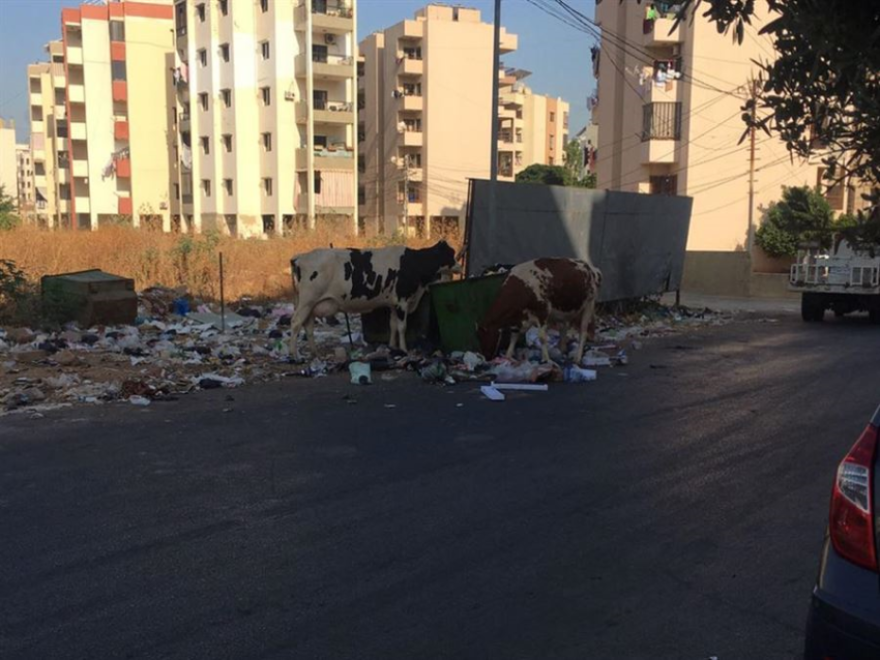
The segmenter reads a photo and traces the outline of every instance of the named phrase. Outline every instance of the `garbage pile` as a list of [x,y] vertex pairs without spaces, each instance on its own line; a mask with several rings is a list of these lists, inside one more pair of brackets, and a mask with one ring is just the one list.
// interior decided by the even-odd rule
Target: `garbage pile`
[[635,314],[602,316],[595,341],[579,365],[565,364],[574,340],[551,330],[548,334],[551,363],[541,364],[541,349],[537,331],[530,332],[512,360],[502,357],[489,361],[474,352],[443,354],[429,346],[409,354],[383,347],[365,345],[359,316],[351,316],[349,324],[333,318],[315,325],[315,338],[321,354],[304,363],[294,363],[289,356],[287,341],[293,306],[289,303],[240,301],[222,315],[218,307],[190,299],[182,289],[153,287],[138,294],[138,315],[134,325],[81,328],[72,322],[52,333],[23,327],[0,329],[0,416],[18,411],[37,417],[46,411],[62,406],[123,401],[136,406],[148,406],[156,402],[171,401],[188,392],[296,377],[316,378],[347,369],[353,384],[363,385],[394,378],[393,372],[414,371],[424,382],[450,384],[465,381],[508,383],[535,383],[549,381],[581,382],[596,379],[596,368],[626,365],[632,351],[638,350],[643,338],[677,332],[683,327],[724,324],[727,318],[709,311],[671,310],[660,305],[649,306]]

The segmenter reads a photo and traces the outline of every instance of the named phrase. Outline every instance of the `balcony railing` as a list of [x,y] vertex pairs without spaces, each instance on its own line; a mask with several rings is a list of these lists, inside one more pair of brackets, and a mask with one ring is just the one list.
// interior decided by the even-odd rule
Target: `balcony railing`
[[349,56],[342,56],[319,52],[312,52],[312,61],[316,63],[336,65],[351,65],[353,62],[353,58]]
[[342,3],[335,2],[322,2],[313,0],[311,9],[312,13],[345,18],[353,19],[353,8]]
[[643,116],[642,141],[655,140],[679,140],[681,136],[682,110],[680,102],[656,102],[643,105]]

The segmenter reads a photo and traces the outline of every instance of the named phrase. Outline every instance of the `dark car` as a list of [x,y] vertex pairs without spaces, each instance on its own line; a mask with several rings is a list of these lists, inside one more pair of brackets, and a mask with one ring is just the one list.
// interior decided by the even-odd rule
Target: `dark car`
[[804,660],[880,660],[880,565],[877,560],[880,543],[880,490],[874,482],[880,474],[880,455],[878,437],[880,430],[880,408],[871,421],[839,466],[832,493],[829,521],[822,553],[817,583],[813,591],[806,632]]

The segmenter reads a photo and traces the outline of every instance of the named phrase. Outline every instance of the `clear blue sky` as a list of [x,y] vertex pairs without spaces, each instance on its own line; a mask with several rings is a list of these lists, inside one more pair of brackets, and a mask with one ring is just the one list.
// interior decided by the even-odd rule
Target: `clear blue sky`
[[[548,16],[524,0],[502,0],[502,23],[508,31],[519,34],[519,48],[517,52],[504,58],[505,64],[529,70],[534,73],[527,82],[536,92],[560,96],[571,104],[571,135],[587,122],[586,98],[593,90],[589,48],[592,42],[590,37],[567,26]],[[47,0],[0,0],[0,116],[15,119],[19,142],[25,142],[28,136],[26,83],[26,64],[45,59],[43,44],[60,37],[60,11],[62,7],[78,6],[79,1]],[[427,4],[426,0],[358,0],[358,39],[413,15],[417,9]],[[490,0],[474,0],[461,3],[482,10],[484,21],[492,21],[494,3]],[[575,0],[571,3],[588,16],[594,16],[594,0]]]

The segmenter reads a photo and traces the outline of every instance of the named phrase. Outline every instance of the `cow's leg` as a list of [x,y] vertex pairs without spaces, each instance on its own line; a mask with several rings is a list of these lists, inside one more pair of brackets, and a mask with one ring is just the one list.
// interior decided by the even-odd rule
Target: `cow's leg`
[[406,307],[398,306],[392,311],[397,315],[398,325],[397,329],[399,340],[399,349],[404,352],[408,352],[406,341],[407,313]]
[[389,348],[395,348],[397,345],[397,336],[399,329],[398,319],[396,314],[396,310],[392,308],[388,311],[390,311],[390,323]]
[[299,332],[302,328],[312,317],[312,308],[308,305],[301,305],[296,308],[291,320],[290,327],[289,350],[290,356],[296,360],[300,360],[300,356],[297,344]]
[[519,337],[519,332],[515,330],[511,330],[511,336],[509,345],[505,356],[509,359],[513,358],[515,352],[515,348]]
[[550,363],[549,348],[549,342],[547,332],[547,328],[546,323],[542,323],[539,327],[539,336],[541,343],[542,359],[544,363]]
[[315,318],[312,314],[305,323],[304,326],[311,355],[313,358],[318,357],[318,348],[315,339],[314,332]]
[[579,365],[582,359],[586,341],[588,337],[592,339],[594,334],[595,302],[595,298],[591,298],[585,307],[581,317],[579,332],[579,341],[575,358],[576,363]]

